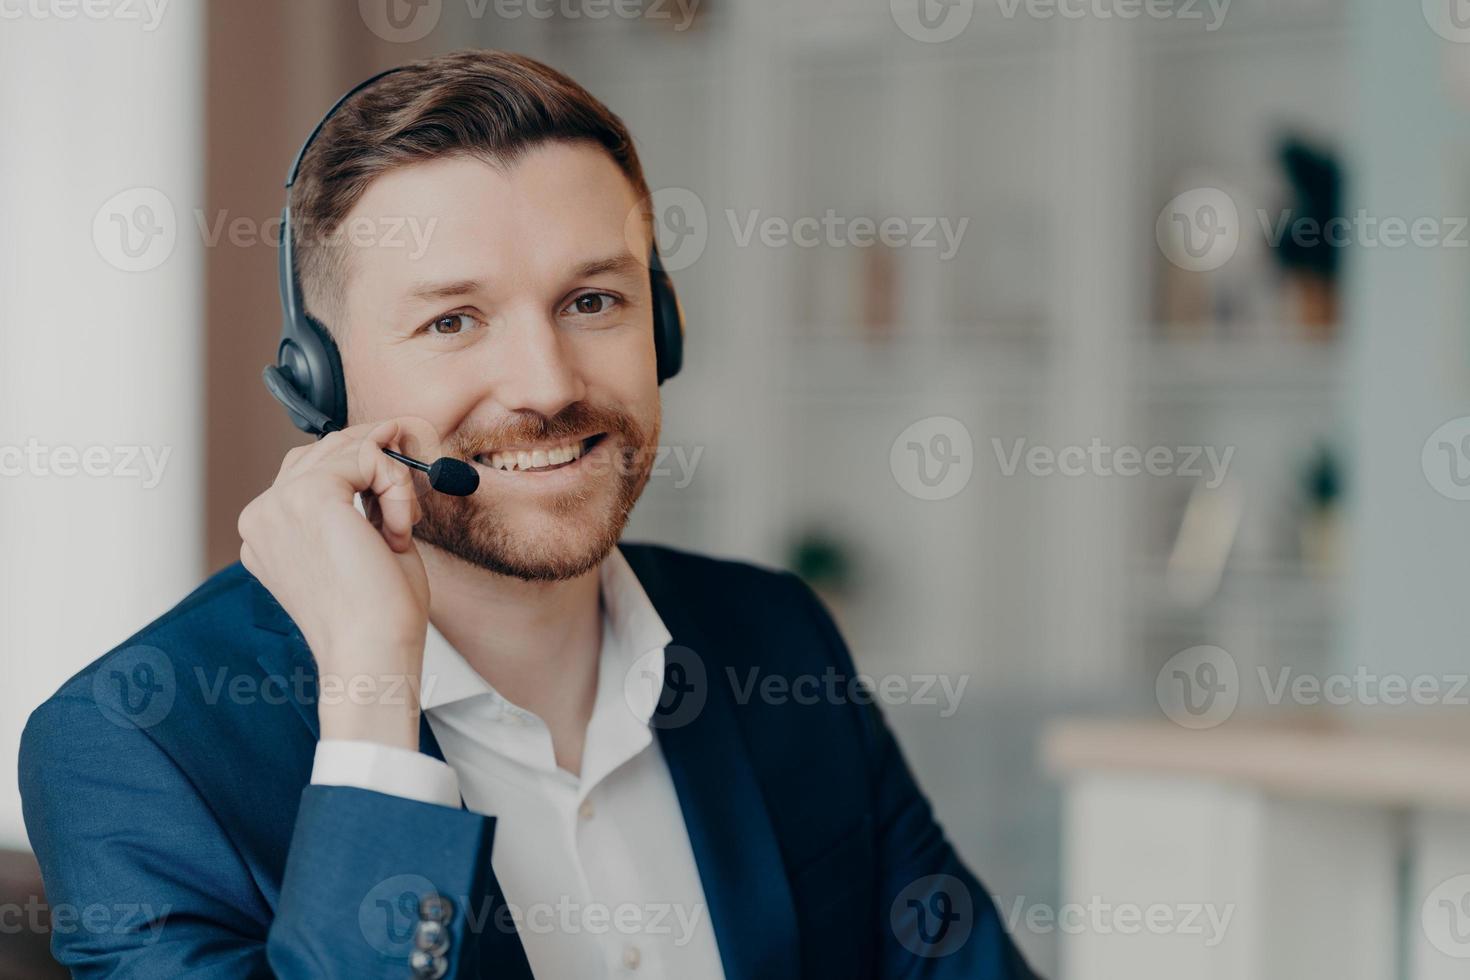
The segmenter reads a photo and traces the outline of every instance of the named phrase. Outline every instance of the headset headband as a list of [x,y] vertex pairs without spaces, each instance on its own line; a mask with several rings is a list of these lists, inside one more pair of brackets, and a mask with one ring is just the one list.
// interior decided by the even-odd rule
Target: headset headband
[[332,119],[343,105],[357,93],[381,79],[389,75],[405,70],[409,66],[397,66],[380,72],[359,83],[339,98],[319,121],[303,143],[289,169],[285,185],[288,190],[294,186],[302,160],[328,121]]

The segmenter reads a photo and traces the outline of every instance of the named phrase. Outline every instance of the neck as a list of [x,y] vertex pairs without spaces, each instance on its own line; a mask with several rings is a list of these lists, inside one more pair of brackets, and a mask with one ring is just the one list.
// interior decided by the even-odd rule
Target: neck
[[550,728],[558,766],[579,773],[582,745],[595,700],[602,631],[599,573],[597,567],[574,579],[552,582],[527,582],[471,565],[435,547],[418,542],[431,589],[430,619],[454,648],[484,680],[509,701],[539,716]]

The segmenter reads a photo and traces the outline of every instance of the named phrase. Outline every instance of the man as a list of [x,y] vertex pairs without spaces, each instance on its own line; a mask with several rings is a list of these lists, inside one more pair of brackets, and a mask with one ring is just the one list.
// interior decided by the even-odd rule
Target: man
[[[289,198],[297,281],[346,382],[345,428],[288,453],[273,484],[240,514],[241,560],[68,683],[29,719],[20,754],[25,817],[54,909],[105,907],[90,927],[55,931],[54,952],[77,976],[490,977],[1030,977],[984,890],[947,844],[875,707],[850,684],[855,668],[827,612],[796,577],[662,548],[617,544],[648,477],[660,431],[659,383],[672,356],[641,167],[624,124],[569,78],[524,57],[475,50],[400,68],[353,93],[307,145]],[[470,496],[439,494],[383,449],[471,461],[481,482]],[[416,251],[391,234],[407,225],[433,231]],[[764,697],[768,680],[815,696]]]

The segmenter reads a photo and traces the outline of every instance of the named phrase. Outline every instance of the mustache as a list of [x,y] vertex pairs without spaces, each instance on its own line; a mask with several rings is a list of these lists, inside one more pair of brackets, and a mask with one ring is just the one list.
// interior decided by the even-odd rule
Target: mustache
[[574,437],[584,437],[601,432],[622,436],[627,443],[638,446],[642,440],[641,428],[631,416],[614,408],[579,402],[569,405],[554,416],[548,417],[529,411],[519,412],[493,425],[468,424],[457,429],[444,444],[451,454],[463,458],[470,458],[505,446],[524,443],[566,441]]

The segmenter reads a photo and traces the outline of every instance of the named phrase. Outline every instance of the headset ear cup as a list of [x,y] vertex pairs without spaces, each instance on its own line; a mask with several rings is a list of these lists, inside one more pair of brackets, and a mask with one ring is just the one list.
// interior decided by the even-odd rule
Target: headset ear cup
[[[289,385],[297,397],[338,428],[345,428],[347,415],[346,387],[339,349],[325,326],[306,313],[303,293],[295,265],[295,248],[289,204],[283,211],[279,240],[278,277],[282,311],[282,326],[275,367],[277,371],[276,383]],[[300,403],[288,404],[281,393],[272,388],[272,394],[285,405],[294,423],[304,431],[319,435],[319,418],[313,421],[302,414]]]
[[654,334],[657,362],[658,384],[676,375],[682,367],[683,355],[684,327],[682,310],[670,278],[662,268],[655,251],[651,264],[651,281],[654,312]]
[[315,341],[315,350],[307,354],[312,361],[313,390],[307,393],[312,402],[340,428],[345,428],[347,424],[347,400],[344,371],[339,348],[327,328],[313,317],[305,315],[308,331]]
[[[304,323],[287,324],[283,330],[283,338],[278,349],[276,368],[295,394],[338,428],[346,427],[345,383],[339,351],[330,335],[320,323],[307,316]],[[319,436],[318,427],[287,404],[287,409],[297,427]]]

